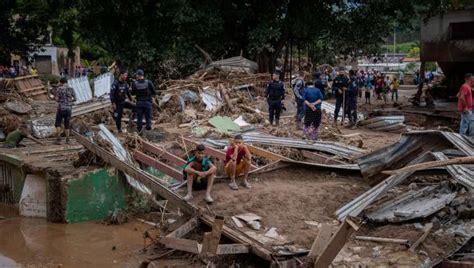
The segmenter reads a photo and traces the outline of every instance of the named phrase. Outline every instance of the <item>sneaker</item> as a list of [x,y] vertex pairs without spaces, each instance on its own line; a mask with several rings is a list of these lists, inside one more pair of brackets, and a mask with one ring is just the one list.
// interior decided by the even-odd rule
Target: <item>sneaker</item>
[[228,184],[231,189],[234,190],[238,190],[238,185],[234,182]]
[[252,187],[250,183],[246,181],[244,181],[243,184],[244,187],[248,189],[251,189]]
[[183,198],[185,201],[189,201],[188,202],[192,200],[193,198],[194,197],[190,194],[188,194]]
[[206,203],[213,203],[214,201],[211,196],[205,196],[204,199]]

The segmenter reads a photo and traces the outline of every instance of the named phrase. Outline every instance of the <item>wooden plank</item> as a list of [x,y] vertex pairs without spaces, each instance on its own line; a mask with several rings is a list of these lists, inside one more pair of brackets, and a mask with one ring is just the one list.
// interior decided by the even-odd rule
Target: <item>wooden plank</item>
[[37,75],[28,75],[26,76],[20,76],[13,79],[16,81],[20,81],[25,79],[36,78],[39,76]]
[[291,162],[291,159],[275,153],[269,151],[252,145],[247,145],[248,148],[251,153],[265,158],[271,160],[275,161],[280,160],[290,160]]
[[76,141],[81,144],[86,148],[96,155],[100,157],[107,163],[113,166],[119,170],[141,182],[163,198],[168,200],[172,203],[177,206],[181,209],[186,213],[193,215],[198,212],[198,208],[193,205],[189,203],[184,201],[181,196],[170,190],[162,184],[151,175],[140,169],[118,159],[118,158],[102,148],[92,143],[85,137],[81,135],[74,131],[72,131],[73,135],[76,137]]
[[249,253],[249,245],[241,244],[222,244],[217,246],[217,255],[240,254],[244,254]]
[[309,257],[315,258],[319,256],[322,252],[324,248],[328,243],[332,235],[333,231],[334,228],[328,224],[323,224],[314,242],[313,243],[309,253],[308,256]]
[[134,151],[133,155],[136,160],[142,163],[157,169],[162,172],[169,176],[170,176],[178,180],[183,181],[184,179],[182,172],[166,164],[147,155],[139,151]]
[[426,224],[424,230],[424,232],[420,238],[414,243],[412,245],[409,249],[409,251],[414,252],[419,245],[426,239],[430,232],[433,227],[433,223],[429,222],[431,223]]
[[383,174],[387,174],[391,175],[404,173],[407,172],[413,172],[429,168],[440,167],[452,165],[470,164],[474,164],[474,156],[469,156],[465,157],[461,157],[447,160],[441,160],[443,161],[438,160],[410,165],[411,166],[406,166],[397,170],[388,170],[382,171]]
[[331,158],[331,157],[323,155],[318,153],[305,150],[301,150],[302,155],[306,158],[311,160],[316,161],[319,163],[326,164],[346,164],[345,162]]
[[343,247],[350,236],[354,230],[348,222],[344,220],[330,240],[321,253],[317,258],[314,264],[315,268],[329,267],[336,256]]
[[44,86],[41,85],[39,86],[27,88],[23,90],[20,90],[20,93],[26,94],[26,93],[37,90],[42,90],[41,92],[47,93],[46,92],[46,91],[44,87]]
[[360,236],[356,236],[355,238],[356,240],[369,241],[376,242],[391,243],[400,244],[408,246],[409,245],[409,241],[405,239],[398,239],[379,237]]
[[224,217],[219,215],[218,214],[215,218],[209,242],[208,251],[209,254],[215,255],[217,252],[218,247],[220,239],[221,239],[222,231],[224,223]]
[[198,226],[199,226],[199,221],[197,217],[194,217],[182,225],[172,232],[167,235],[166,237],[178,238],[182,238],[183,237],[194,229]]
[[168,237],[164,237],[159,240],[159,242],[163,244],[168,248],[179,250],[196,254],[199,254],[201,250],[201,246],[198,242],[194,240],[177,238]]
[[[252,253],[265,260],[270,261],[274,260],[271,258],[272,252],[258,242],[246,236],[240,232],[233,229],[225,225],[223,227],[223,234],[232,240],[242,244],[248,244]],[[213,221],[212,217],[208,215],[203,215],[199,218],[208,225],[212,225]]]
[[167,160],[174,164],[181,166],[185,165],[187,162],[183,159],[168,152],[162,149],[155,145],[145,141],[142,141],[142,148],[144,151],[152,153],[157,156],[162,157]]

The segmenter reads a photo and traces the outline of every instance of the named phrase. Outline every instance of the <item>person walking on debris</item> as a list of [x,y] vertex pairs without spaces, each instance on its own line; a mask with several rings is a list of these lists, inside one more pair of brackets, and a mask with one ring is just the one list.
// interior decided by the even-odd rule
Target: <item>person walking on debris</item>
[[69,87],[67,83],[67,79],[65,77],[61,77],[59,86],[56,90],[55,95],[55,99],[58,103],[58,107],[55,121],[55,125],[57,132],[57,136],[55,144],[61,144],[61,125],[64,120],[64,130],[66,137],[66,143],[69,144],[70,128],[70,123],[72,112],[72,104],[76,101],[76,97],[73,88]]
[[284,84],[279,79],[280,74],[277,72],[272,73],[272,80],[268,84],[265,92],[265,96],[267,99],[269,110],[269,121],[272,126],[275,121],[275,125],[279,125],[279,121],[282,108],[282,101],[284,100],[285,94]]
[[307,86],[304,91],[305,116],[304,117],[304,134],[306,138],[314,141],[319,139],[319,136],[321,120],[322,115],[321,110],[321,106],[323,99],[323,95],[320,89],[315,87],[313,82],[307,82]]
[[248,148],[244,143],[241,135],[236,135],[233,140],[231,146],[227,149],[225,163],[224,171],[229,177],[231,181],[228,186],[233,190],[238,190],[238,185],[236,184],[235,177],[244,174],[243,182],[243,186],[250,190],[251,186],[247,179],[250,168],[251,162],[251,154]]
[[14,148],[19,147],[21,141],[25,138],[27,138],[39,144],[45,145],[40,141],[31,136],[30,130],[26,124],[22,124],[19,128],[9,133],[8,134],[5,140],[4,147],[7,148]]
[[140,69],[136,72],[136,81],[132,85],[132,89],[131,91],[132,95],[136,96],[137,128],[138,132],[141,133],[143,124],[143,116],[145,116],[146,124],[146,130],[151,130],[152,126],[152,103],[153,98],[156,94],[155,88],[152,82],[144,78],[144,71]]
[[297,78],[293,86],[293,91],[295,98],[297,110],[296,112],[295,119],[296,125],[298,129],[302,129],[303,125],[304,109],[304,90],[305,84],[304,86],[304,81],[301,74],[300,73],[300,77]]
[[359,83],[358,78],[354,71],[352,70],[351,69],[349,73],[350,77],[350,81],[349,86],[347,92],[346,100],[347,100],[346,108],[349,119],[350,124],[349,127],[355,126],[357,121],[357,101],[359,89]]
[[372,73],[369,73],[366,78],[365,96],[365,104],[367,104],[367,102],[370,106],[371,102],[370,103],[371,96],[371,91],[373,91],[374,85],[374,77]]
[[395,98],[395,103],[398,103],[398,92],[400,85],[398,80],[396,79],[398,78],[394,78],[393,80],[392,87],[392,91],[391,98],[392,102],[393,102]]
[[131,103],[131,102],[127,101],[127,97],[130,101],[133,99],[132,98],[127,81],[128,75],[126,71],[121,71],[118,79],[112,84],[111,89],[110,95],[114,116],[113,116],[116,123],[118,133],[122,133],[121,123],[122,119],[123,111],[125,109],[129,109],[133,112],[129,123],[131,126],[133,116],[136,112],[136,108],[135,104]]
[[471,114],[474,107],[473,104],[472,93],[473,75],[469,73],[465,75],[465,83],[461,87],[457,95],[458,99],[458,110],[461,115],[460,124],[460,128],[459,133],[462,135],[473,135],[474,133],[469,133],[469,126]]
[[211,191],[212,187],[215,177],[217,168],[212,162],[205,154],[205,147],[203,144],[199,144],[196,148],[192,157],[188,161],[184,169],[183,174],[185,180],[187,180],[187,193],[183,200],[190,201],[193,197],[192,193],[193,189],[198,190],[206,189],[204,200],[208,203],[212,203]]
[[334,115],[334,124],[337,124],[338,115],[340,110],[343,105],[345,90],[347,89],[349,82],[347,77],[345,75],[343,70],[339,71],[338,76],[334,79],[333,84],[333,89],[336,100]]

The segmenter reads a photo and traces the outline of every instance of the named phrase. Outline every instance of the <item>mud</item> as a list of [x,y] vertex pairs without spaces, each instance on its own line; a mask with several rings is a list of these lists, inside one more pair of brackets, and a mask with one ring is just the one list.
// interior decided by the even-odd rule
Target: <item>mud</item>
[[57,224],[48,222],[44,219],[26,218],[17,215],[15,210],[8,206],[0,205],[0,214],[4,219],[0,218],[0,267],[16,267],[20,266],[35,267],[127,267],[139,267],[139,250],[143,248],[142,232],[150,227],[135,221],[122,225],[106,226],[100,223]]

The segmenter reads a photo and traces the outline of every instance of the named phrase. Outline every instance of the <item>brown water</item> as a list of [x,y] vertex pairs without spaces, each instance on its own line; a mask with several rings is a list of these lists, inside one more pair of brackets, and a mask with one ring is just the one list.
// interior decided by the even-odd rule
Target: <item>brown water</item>
[[112,225],[108,226],[98,223],[57,224],[48,222],[44,219],[26,218],[16,215],[9,209],[0,206],[0,267],[122,267],[137,267],[139,262],[138,251],[143,248],[143,231],[151,227],[138,222],[132,222],[120,225]]

